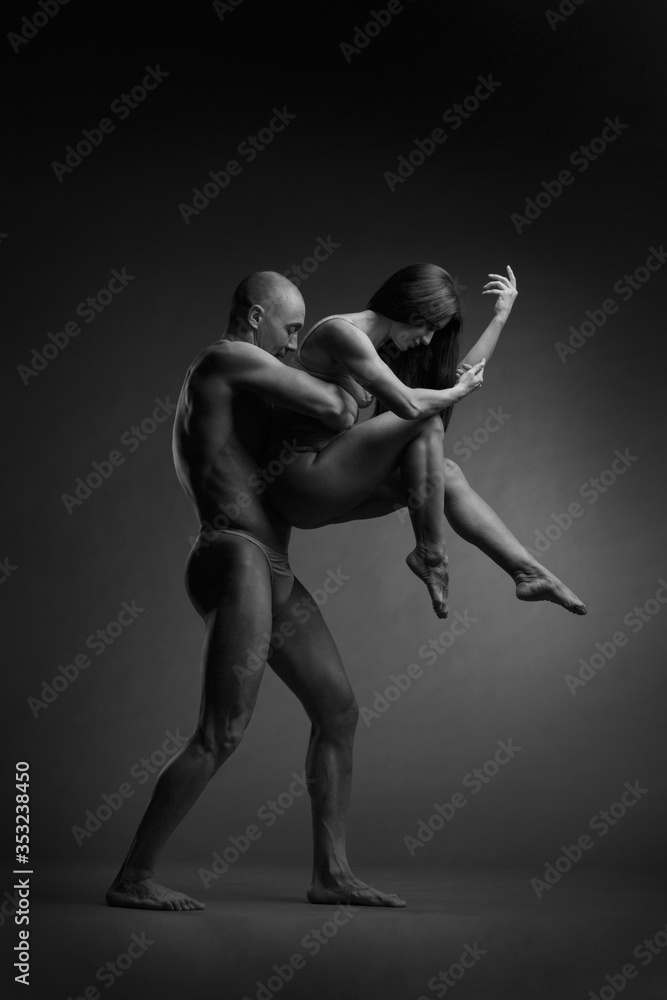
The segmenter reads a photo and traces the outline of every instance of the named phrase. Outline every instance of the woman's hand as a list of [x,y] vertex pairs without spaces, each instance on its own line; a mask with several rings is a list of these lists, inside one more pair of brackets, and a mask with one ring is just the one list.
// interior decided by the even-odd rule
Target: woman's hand
[[483,294],[493,294],[497,296],[495,306],[495,315],[505,320],[508,317],[518,293],[516,285],[516,279],[511,269],[508,264],[507,269],[509,278],[498,274],[490,274],[487,276],[496,280],[491,281],[484,286]]
[[460,390],[460,398],[463,398],[482,385],[483,381],[486,358],[477,364],[472,366],[464,364],[457,371],[458,376],[455,388]]

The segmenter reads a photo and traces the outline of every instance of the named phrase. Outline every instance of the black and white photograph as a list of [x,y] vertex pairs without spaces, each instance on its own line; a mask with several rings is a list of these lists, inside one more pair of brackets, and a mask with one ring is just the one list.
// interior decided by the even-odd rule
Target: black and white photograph
[[2,207],[4,508],[0,563],[5,685],[0,907],[0,996],[55,1000],[663,1000],[667,994],[667,686],[666,371],[667,160],[666,7],[657,0],[388,0],[336,3],[217,0],[186,4],[13,0],[4,6]]

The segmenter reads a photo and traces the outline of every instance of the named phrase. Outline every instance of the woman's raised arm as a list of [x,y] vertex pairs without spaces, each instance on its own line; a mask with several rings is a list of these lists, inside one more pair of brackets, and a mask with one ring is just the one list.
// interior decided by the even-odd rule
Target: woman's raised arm
[[516,279],[511,268],[507,266],[508,277],[497,274],[488,274],[490,278],[494,279],[484,286],[483,294],[492,294],[497,296],[495,304],[495,315],[479,339],[460,363],[459,371],[463,370],[464,365],[476,365],[483,357],[488,362],[494,350],[502,330],[508,318],[517,295]]

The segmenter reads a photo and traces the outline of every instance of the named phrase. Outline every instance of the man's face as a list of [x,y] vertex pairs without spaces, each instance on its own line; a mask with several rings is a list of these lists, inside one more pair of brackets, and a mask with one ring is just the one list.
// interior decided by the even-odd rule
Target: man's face
[[274,356],[282,359],[295,350],[297,345],[297,334],[302,329],[305,318],[305,304],[301,295],[295,287],[294,292],[280,302],[271,304],[262,310],[257,327],[257,342],[258,346]]

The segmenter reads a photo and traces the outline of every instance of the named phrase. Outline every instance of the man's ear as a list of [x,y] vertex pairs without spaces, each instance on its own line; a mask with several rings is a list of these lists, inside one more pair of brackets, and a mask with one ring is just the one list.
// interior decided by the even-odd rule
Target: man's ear
[[262,306],[258,304],[253,304],[248,313],[248,322],[251,327],[256,330],[264,316],[264,310]]

